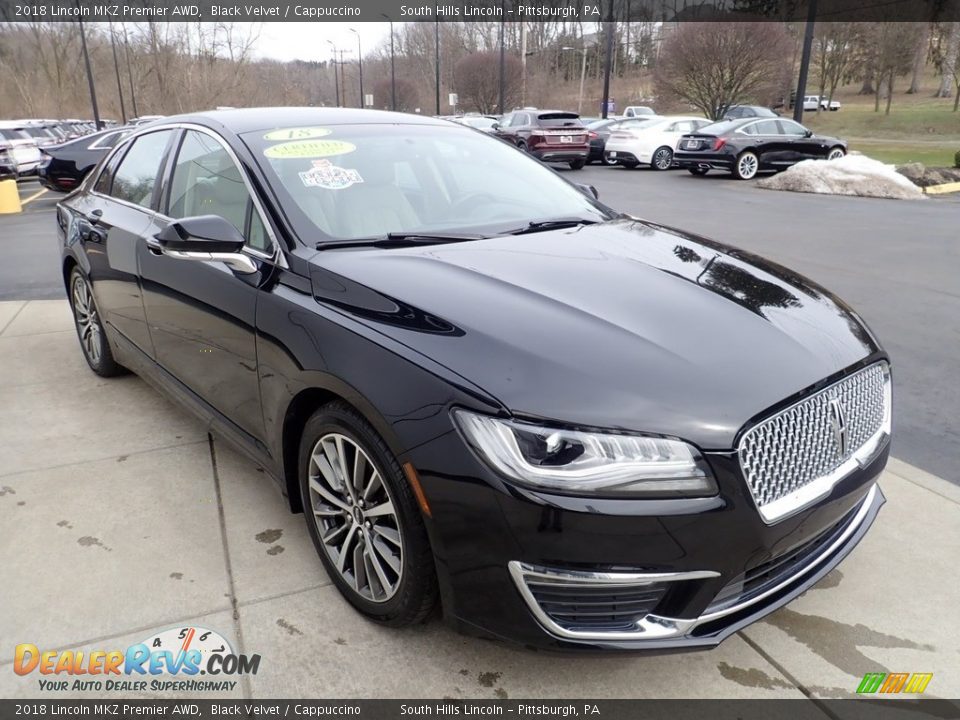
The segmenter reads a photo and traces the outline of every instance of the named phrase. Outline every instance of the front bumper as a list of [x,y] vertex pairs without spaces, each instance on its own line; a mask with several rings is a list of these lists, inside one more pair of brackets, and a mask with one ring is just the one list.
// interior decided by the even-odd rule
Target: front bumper
[[[819,502],[777,523],[765,524],[753,503],[734,453],[707,453],[721,492],[715,497],[660,500],[585,499],[532,492],[503,482],[467,450],[456,432],[450,432],[410,453],[433,512],[429,525],[446,619],[465,632],[512,641],[534,648],[561,650],[676,650],[714,647],[729,635],[789,602],[831,571],[855,547],[871,525],[885,499],[875,481],[886,463],[889,443],[868,463],[842,480]],[[581,609],[593,603],[606,613],[611,603],[619,603],[610,627],[577,627],[577,618],[559,616],[571,602]],[[625,625],[617,615],[620,607],[647,608]],[[594,595],[583,599],[583,585]]]

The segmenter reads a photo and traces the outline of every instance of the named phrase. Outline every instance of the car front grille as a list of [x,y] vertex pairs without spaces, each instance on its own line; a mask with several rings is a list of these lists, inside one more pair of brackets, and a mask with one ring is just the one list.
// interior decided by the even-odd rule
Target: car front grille
[[651,612],[661,600],[666,590],[666,583],[653,583],[642,586],[616,587],[577,585],[572,586],[546,582],[528,582],[527,587],[542,610],[554,623],[568,631],[628,631],[636,628],[637,622]]
[[890,377],[888,364],[881,362],[858,371],[764,420],[744,433],[738,447],[739,462],[754,501],[766,523],[776,521],[811,503],[824,495],[859,462],[865,461],[879,448],[890,427]]

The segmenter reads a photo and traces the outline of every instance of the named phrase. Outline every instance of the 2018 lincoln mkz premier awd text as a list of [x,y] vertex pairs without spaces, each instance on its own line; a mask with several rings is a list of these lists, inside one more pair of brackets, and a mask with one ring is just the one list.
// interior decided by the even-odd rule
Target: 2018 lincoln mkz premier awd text
[[797,596],[837,565],[867,531],[884,500],[876,481],[887,460],[891,425],[891,382],[887,355],[859,317],[832,294],[785,268],[700,237],[617,213],[546,165],[482,132],[441,120],[375,111],[275,108],[219,111],[161,119],[125,138],[58,208],[63,275],[86,362],[101,376],[132,370],[186,405],[272,475],[305,521],[321,561],[346,600],[370,619],[396,626],[422,621],[435,606],[460,630],[543,648],[633,650],[708,647]]

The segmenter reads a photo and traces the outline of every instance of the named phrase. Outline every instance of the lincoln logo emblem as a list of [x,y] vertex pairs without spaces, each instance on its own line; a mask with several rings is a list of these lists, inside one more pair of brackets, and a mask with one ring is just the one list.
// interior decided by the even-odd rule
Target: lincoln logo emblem
[[838,453],[841,458],[845,457],[847,452],[847,443],[846,422],[842,406],[839,399],[830,397],[829,402],[830,420]]

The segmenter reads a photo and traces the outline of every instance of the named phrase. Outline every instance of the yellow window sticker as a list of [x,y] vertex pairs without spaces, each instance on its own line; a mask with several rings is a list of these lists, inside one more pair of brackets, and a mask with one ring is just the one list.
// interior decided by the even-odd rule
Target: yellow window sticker
[[324,137],[332,133],[330,129],[319,127],[299,127],[297,128],[291,128],[275,130],[267,133],[263,136],[263,139],[272,141],[293,140],[297,140]]
[[271,146],[264,151],[264,155],[269,158],[282,159],[298,158],[303,159],[328,157],[346,154],[356,150],[356,146],[351,143],[339,140],[308,139],[290,141]]

